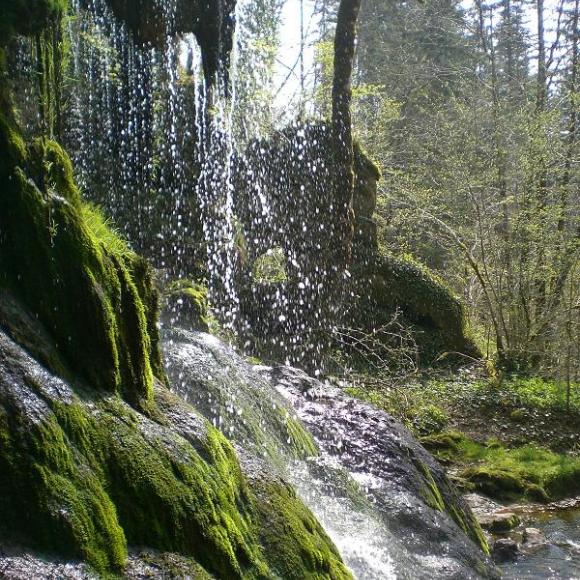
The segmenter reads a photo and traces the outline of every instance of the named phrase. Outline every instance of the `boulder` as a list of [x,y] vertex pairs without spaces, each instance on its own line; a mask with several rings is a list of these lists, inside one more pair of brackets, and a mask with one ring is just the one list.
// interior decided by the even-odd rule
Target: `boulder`
[[525,551],[534,551],[539,548],[546,545],[547,540],[544,534],[540,529],[529,527],[524,529],[523,533],[522,542],[523,542],[522,547]]
[[506,538],[502,538],[495,541],[493,545],[492,556],[495,562],[501,563],[513,561],[517,559],[521,553],[519,544],[514,540]]
[[496,512],[491,514],[479,516],[478,520],[482,528],[491,532],[492,533],[505,533],[517,527],[521,522],[520,518],[517,514],[510,512]]

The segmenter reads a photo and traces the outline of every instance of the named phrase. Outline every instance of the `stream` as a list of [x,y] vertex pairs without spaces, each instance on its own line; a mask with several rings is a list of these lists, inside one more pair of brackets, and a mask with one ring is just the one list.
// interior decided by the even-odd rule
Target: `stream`
[[521,527],[527,528],[532,527],[540,531],[545,540],[541,544],[526,548],[524,543],[523,553],[515,561],[505,563],[500,565],[504,578],[516,580],[540,579],[544,580],[561,579],[567,580],[580,578],[580,505],[570,509],[522,513],[523,523]]

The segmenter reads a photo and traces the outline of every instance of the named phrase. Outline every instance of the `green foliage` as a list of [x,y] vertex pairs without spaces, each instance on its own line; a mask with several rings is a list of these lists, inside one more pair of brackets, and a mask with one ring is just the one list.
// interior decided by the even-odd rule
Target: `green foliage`
[[286,261],[282,248],[273,248],[257,258],[253,265],[253,277],[257,282],[272,283],[278,283],[283,282],[287,279],[285,267]]
[[448,413],[436,405],[430,404],[413,410],[409,419],[414,431],[423,434],[436,433],[441,431],[447,426],[449,419]]
[[415,393],[422,388],[418,385],[411,390],[404,387],[373,389],[362,387],[349,387],[345,390],[350,395],[368,402],[396,417],[417,436],[426,435],[439,432],[446,428],[450,420],[448,412],[444,408],[430,402],[432,398],[432,391],[429,396],[413,398]]
[[558,382],[537,377],[523,377],[513,376],[499,383],[494,379],[476,378],[469,374],[450,377],[444,373],[434,377],[432,372],[402,385],[387,382],[347,388],[350,394],[368,401],[398,418],[418,436],[435,433],[443,429],[460,427],[479,437],[489,437],[491,432],[511,445],[520,445],[527,440],[549,446],[555,450],[573,450],[577,439],[577,426],[580,419],[580,405],[577,385],[573,385],[570,411],[568,413],[565,386]]
[[438,457],[463,467],[458,475],[479,490],[495,498],[505,500],[515,500],[523,498],[544,501],[573,496],[580,491],[580,459],[568,455],[555,453],[547,449],[534,445],[527,445],[510,449],[493,440],[488,441],[486,445],[480,444],[457,432],[446,432],[423,438],[422,443]]
[[[496,389],[497,396],[507,403],[517,406],[539,409],[549,409],[563,412],[567,409],[566,390],[565,385],[560,381],[538,377],[525,377],[511,376]],[[580,383],[572,384],[570,404],[572,411],[580,412]],[[485,389],[484,384],[480,384],[480,389]]]

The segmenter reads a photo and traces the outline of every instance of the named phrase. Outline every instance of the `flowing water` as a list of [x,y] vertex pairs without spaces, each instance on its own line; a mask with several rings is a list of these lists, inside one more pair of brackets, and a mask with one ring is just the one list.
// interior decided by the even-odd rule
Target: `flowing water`
[[524,526],[537,528],[546,540],[530,549],[524,548],[524,554],[514,561],[501,565],[503,577],[507,579],[518,580],[547,580],[580,579],[580,507],[575,508],[531,513],[524,516]]
[[[243,459],[247,453],[259,454],[295,486],[297,492],[318,518],[357,578],[367,580],[398,578],[404,580],[494,577],[492,566],[446,512],[432,506],[424,491],[429,483],[437,485],[443,500],[460,512],[467,508],[449,485],[442,470],[400,424],[370,406],[346,397],[336,389],[290,367],[267,367],[251,365],[230,347],[211,335],[178,329],[164,329],[163,334],[164,353],[171,384],[176,393],[192,404],[233,441]],[[295,432],[298,419],[311,432],[319,449],[318,454],[300,444]],[[425,481],[425,468],[431,474]]]

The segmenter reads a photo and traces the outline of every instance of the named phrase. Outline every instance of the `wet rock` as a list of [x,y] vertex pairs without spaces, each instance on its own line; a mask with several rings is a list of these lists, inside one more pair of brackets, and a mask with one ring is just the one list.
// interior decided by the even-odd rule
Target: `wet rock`
[[[495,568],[479,547],[485,543],[482,532],[467,506],[450,483],[442,469],[402,425],[383,412],[352,398],[296,369],[288,367],[275,368],[252,365],[213,336],[174,329],[164,331],[164,349],[171,384],[175,391],[191,402],[214,423],[218,422],[241,450],[261,448],[265,457],[292,456],[301,448],[303,457],[308,447],[294,427],[288,429],[281,417],[299,419],[311,432],[320,450],[320,455],[290,466],[287,473],[304,500],[325,525],[349,565],[360,578],[381,580],[391,574],[369,569],[361,555],[374,551],[391,563],[392,575],[402,579],[495,577]],[[241,459],[247,473],[249,466]],[[463,530],[470,534],[474,542],[466,536]],[[346,521],[355,522],[348,528]]]
[[537,528],[530,527],[524,529],[523,536],[523,547],[528,550],[537,548],[542,546],[546,544],[546,538],[542,531]]
[[[132,546],[179,552],[174,556],[136,561],[136,569],[148,570],[146,577],[205,577],[190,570],[200,570],[208,577],[290,577],[288,566],[299,567],[296,577],[309,577],[313,562],[328,572],[327,577],[350,578],[335,548],[316,519],[285,480],[270,468],[246,472],[229,442],[198,413],[160,383],[155,383],[153,416],[143,414],[118,397],[74,390],[78,383],[69,383],[48,372],[0,328],[0,535],[0,578],[90,578],[93,569],[99,577],[107,577],[127,566]],[[25,543],[22,549],[7,550],[2,542]],[[56,556],[54,560],[40,558],[31,548]],[[250,530],[246,521],[256,522]]]
[[[343,392],[308,376],[299,370],[287,366],[264,370],[283,395],[291,402],[299,417],[313,433],[320,448],[362,483],[367,499],[381,512],[384,524],[404,547],[411,561],[415,558],[419,558],[423,567],[421,574],[434,578],[467,577],[477,569],[482,577],[493,577],[495,571],[483,554],[466,536],[463,529],[476,544],[485,547],[486,543],[480,528],[468,507],[451,484],[440,465],[418,443],[404,427],[387,414],[355,399],[345,396]],[[443,571],[440,560],[433,556],[445,553],[448,563],[453,561],[453,573]]]
[[517,514],[510,512],[497,512],[487,515],[479,516],[478,520],[482,528],[494,533],[501,533],[510,531],[519,525],[522,522]]
[[495,562],[502,563],[516,560],[520,554],[520,548],[517,542],[514,540],[506,538],[502,538],[495,541],[493,545],[492,556]]

